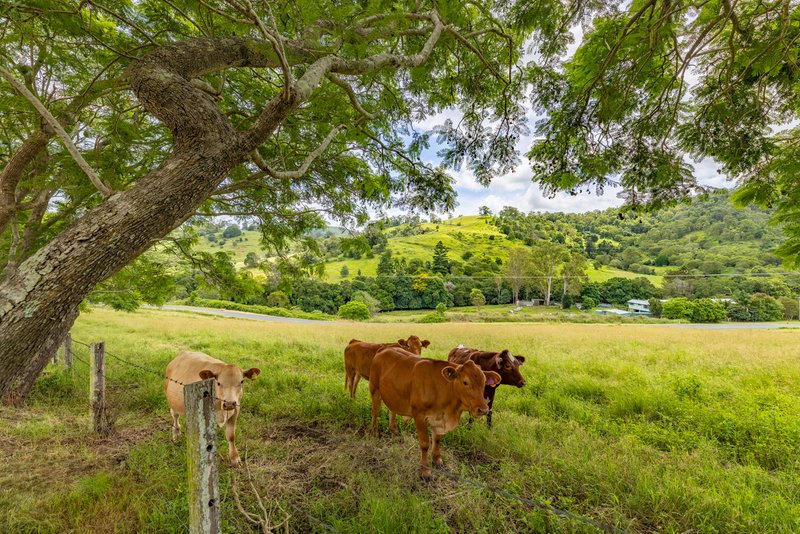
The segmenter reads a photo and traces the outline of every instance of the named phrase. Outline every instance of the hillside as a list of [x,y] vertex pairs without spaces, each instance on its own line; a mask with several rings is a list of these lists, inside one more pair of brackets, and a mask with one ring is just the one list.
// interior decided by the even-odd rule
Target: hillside
[[[644,276],[656,285],[662,285],[664,272],[677,269],[700,274],[738,273],[753,270],[780,270],[781,260],[773,253],[785,238],[779,228],[768,223],[770,212],[752,207],[737,209],[731,204],[726,191],[647,215],[622,215],[615,209],[577,214],[551,213],[523,213],[513,208],[505,208],[493,216],[464,216],[442,221],[424,222],[414,217],[396,218],[370,225],[365,233],[372,246],[371,251],[344,251],[340,245],[345,234],[342,228],[333,227],[315,232],[314,236],[325,255],[325,279],[329,282],[352,279],[359,274],[375,276],[381,253],[390,250],[395,261],[416,262],[423,265],[432,260],[434,248],[439,241],[448,249],[447,257],[456,266],[479,261],[505,263],[511,248],[530,245],[539,240],[561,243],[591,260],[587,271],[590,281],[602,282],[614,277],[633,278]],[[252,252],[259,262],[268,258],[261,247],[259,232],[253,227],[242,229],[240,235],[224,238],[225,227],[211,226],[202,232],[196,250],[211,252],[223,251],[229,254],[238,268],[244,268],[247,255]]]

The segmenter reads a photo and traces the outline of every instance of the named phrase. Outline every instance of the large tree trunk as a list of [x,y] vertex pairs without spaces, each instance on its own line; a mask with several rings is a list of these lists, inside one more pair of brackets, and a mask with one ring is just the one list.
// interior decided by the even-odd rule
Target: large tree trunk
[[35,380],[75,320],[79,304],[95,285],[112,275],[191,215],[235,166],[245,160],[248,153],[266,139],[300,101],[295,94],[273,98],[258,118],[257,127],[242,135],[235,130],[209,97],[189,83],[193,76],[231,66],[271,66],[275,60],[255,55],[237,39],[191,41],[161,48],[131,66],[128,73],[131,86],[144,106],[171,129],[174,140],[173,152],[161,167],[138,180],[129,190],[114,195],[19,265],[0,285],[0,399],[18,403],[27,395]]

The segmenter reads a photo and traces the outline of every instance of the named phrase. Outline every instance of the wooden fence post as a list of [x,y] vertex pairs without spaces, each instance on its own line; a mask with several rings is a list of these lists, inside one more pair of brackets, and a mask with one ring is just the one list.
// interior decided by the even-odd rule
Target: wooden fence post
[[90,410],[92,418],[92,429],[96,432],[102,434],[106,434],[110,433],[110,426],[108,422],[106,411],[105,390],[105,342],[92,343],[92,356],[90,360]]
[[73,361],[73,357],[72,340],[71,333],[67,333],[66,337],[64,341],[64,350],[63,359],[64,367],[70,369],[72,368]]
[[214,379],[184,385],[184,400],[186,419],[187,463],[188,462],[190,530],[191,534],[212,534],[220,532],[220,512],[216,439],[217,429],[214,406],[215,394]]

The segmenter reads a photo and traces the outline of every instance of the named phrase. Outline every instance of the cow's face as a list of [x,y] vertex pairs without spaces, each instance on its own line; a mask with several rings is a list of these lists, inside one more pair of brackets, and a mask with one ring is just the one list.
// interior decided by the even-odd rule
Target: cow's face
[[421,355],[422,348],[426,348],[430,345],[430,341],[426,339],[427,340],[421,340],[418,336],[412,335],[406,340],[401,339],[397,341],[404,349],[418,356]]
[[238,413],[243,392],[243,386],[245,378],[253,380],[260,374],[260,369],[252,368],[245,371],[235,365],[221,365],[200,371],[200,377],[204,380],[211,378],[215,379],[215,394],[217,399],[215,403],[217,424],[223,425],[232,414]]
[[526,382],[520,371],[520,367],[525,363],[525,356],[513,356],[509,350],[504,350],[495,358],[495,367],[501,378],[503,384],[519,387],[525,386]]
[[501,381],[500,375],[493,371],[483,372],[473,361],[468,361],[462,365],[445,367],[442,371],[442,376],[453,384],[454,391],[460,402],[470,413],[475,418],[485,415],[489,412],[489,407],[484,396],[484,386],[496,387]]

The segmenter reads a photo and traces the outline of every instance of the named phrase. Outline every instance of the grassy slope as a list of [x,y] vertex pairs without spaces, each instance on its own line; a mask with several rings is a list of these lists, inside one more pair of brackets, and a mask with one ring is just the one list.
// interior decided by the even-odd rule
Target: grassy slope
[[[368,438],[370,412],[366,383],[362,383],[354,403],[343,392],[341,349],[352,336],[377,341],[417,334],[433,341],[428,356],[441,358],[456,344],[493,348],[507,347],[528,357],[523,370],[529,385],[522,389],[499,388],[495,408],[495,427],[490,431],[482,424],[458,428],[443,439],[443,455],[450,471],[635,532],[797,532],[800,528],[800,483],[797,454],[800,443],[800,363],[795,354],[800,332],[792,330],[723,332],[674,330],[657,327],[588,325],[399,325],[317,324],[311,337],[307,325],[271,324],[149,310],[128,314],[97,310],[81,316],[73,331],[76,340],[106,339],[109,353],[128,358],[159,372],[180,349],[200,350],[244,366],[259,365],[265,372],[246,388],[238,441],[241,452],[246,450],[256,486],[268,503],[278,501],[289,513],[292,532],[326,532],[325,523],[342,532],[594,532],[582,525],[439,476],[428,486],[416,481],[417,444],[413,427],[404,424],[401,437]],[[117,416],[117,435],[105,441],[87,434],[86,366],[78,362],[73,376],[51,367],[39,381],[29,407],[19,410],[1,408],[0,532],[181,531],[186,522],[184,449],[170,443],[168,417],[160,377],[127,368],[111,357],[108,366],[110,399]],[[235,510],[230,489],[232,472],[223,460],[220,474],[225,533],[256,531]],[[248,510],[258,510],[249,488],[240,489]],[[86,349],[77,345],[78,356],[86,359]]]
[[[428,261],[432,260],[433,248],[440,239],[449,250],[449,257],[460,260],[465,251],[471,251],[475,256],[485,255],[493,259],[498,257],[506,262],[509,249],[520,245],[510,240],[495,227],[488,224],[486,217],[474,216],[463,216],[437,224],[425,223],[420,226],[433,231],[428,233],[407,237],[394,237],[390,239],[388,247],[396,258],[404,257],[408,260],[417,259]],[[360,269],[363,275],[375,276],[379,258],[375,257],[371,259],[364,258],[357,260],[351,259],[326,263],[326,277],[329,282],[355,277]],[[613,277],[633,278],[644,276],[657,285],[661,285],[663,280],[662,276],[643,275],[603,266],[600,270],[589,267],[587,273],[591,281],[603,281]],[[341,276],[341,268],[346,265],[350,274],[346,277]]]
[[[249,252],[253,252],[258,256],[263,259],[264,253],[260,245],[260,241],[261,235],[259,231],[253,231],[243,230],[241,236],[225,240],[225,244],[220,248],[219,241],[215,243],[209,241],[204,237],[200,238],[195,249],[198,251],[214,253],[219,252],[228,252],[234,259],[236,266],[240,268],[244,267],[244,260]],[[243,242],[238,242],[241,237]],[[223,239],[217,236],[220,241]]]

